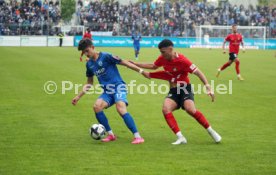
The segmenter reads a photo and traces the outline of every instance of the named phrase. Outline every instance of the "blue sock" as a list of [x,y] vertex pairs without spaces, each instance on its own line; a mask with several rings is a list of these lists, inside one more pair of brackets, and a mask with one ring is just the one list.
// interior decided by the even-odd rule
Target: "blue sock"
[[137,129],[134,121],[132,117],[129,113],[125,113],[127,114],[122,115],[122,119],[123,118],[125,123],[129,129],[130,129],[133,134],[137,132]]
[[99,123],[103,125],[105,127],[106,131],[110,131],[111,129],[109,125],[108,120],[105,115],[103,111],[100,112],[96,113],[95,114],[97,119]]

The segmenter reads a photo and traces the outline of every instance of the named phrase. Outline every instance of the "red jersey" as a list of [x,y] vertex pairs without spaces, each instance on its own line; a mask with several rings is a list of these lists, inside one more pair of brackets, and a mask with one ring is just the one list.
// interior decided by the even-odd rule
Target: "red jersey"
[[225,39],[225,41],[228,41],[229,43],[229,53],[233,53],[238,54],[239,52],[239,48],[240,44],[243,40],[242,35],[237,33],[236,34],[232,33],[233,34],[229,34]]
[[165,59],[162,55],[158,57],[158,59],[153,64],[159,67],[163,66],[164,70],[172,74],[173,78],[172,82],[176,83],[178,82],[185,81],[188,85],[190,82],[190,81],[188,77],[188,73],[193,73],[197,68],[190,60],[183,55],[181,54],[177,54],[176,58],[169,60]]
[[87,32],[83,35],[83,39],[88,38],[88,39],[92,39],[92,37],[91,33]]

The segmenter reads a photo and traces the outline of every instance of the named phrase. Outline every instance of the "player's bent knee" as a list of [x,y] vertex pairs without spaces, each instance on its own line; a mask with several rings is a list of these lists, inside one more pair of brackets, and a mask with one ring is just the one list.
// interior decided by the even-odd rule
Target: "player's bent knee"
[[126,108],[123,108],[119,107],[121,108],[116,108],[118,113],[121,115],[124,115],[126,112],[127,114],[127,112]]
[[117,108],[117,112],[121,115],[119,116],[122,116],[127,113],[127,112],[126,108],[125,110],[118,110]]
[[125,105],[117,104],[116,107],[117,112],[122,116],[123,115],[128,112],[127,111],[127,110]]
[[101,112],[104,108],[102,107],[103,106],[97,103],[95,105],[94,103],[93,109],[95,113]]
[[196,109],[194,108],[187,108],[185,109],[188,114],[193,115],[196,111]]
[[172,112],[169,108],[165,107],[162,108],[162,113],[165,115]]

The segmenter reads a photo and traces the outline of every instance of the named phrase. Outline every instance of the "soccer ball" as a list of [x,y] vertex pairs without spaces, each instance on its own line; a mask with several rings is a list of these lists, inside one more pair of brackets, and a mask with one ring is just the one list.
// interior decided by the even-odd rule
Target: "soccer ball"
[[105,136],[106,130],[104,126],[100,124],[93,124],[90,129],[90,131],[89,129],[90,135],[93,139],[98,140],[99,140]]

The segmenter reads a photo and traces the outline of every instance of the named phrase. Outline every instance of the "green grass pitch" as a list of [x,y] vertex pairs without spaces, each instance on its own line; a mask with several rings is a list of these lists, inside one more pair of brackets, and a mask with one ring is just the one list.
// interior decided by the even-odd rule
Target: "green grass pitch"
[[[222,72],[219,79],[215,79],[216,69],[228,60],[227,55],[223,55],[221,50],[193,49],[177,49],[189,58],[204,72],[208,79],[220,83],[228,84],[228,80],[233,80],[233,95],[222,95],[216,94],[216,100],[213,104],[207,95],[195,95],[196,107],[203,112],[211,124],[221,135],[223,139],[221,144],[215,144],[205,130],[193,119],[184,112],[179,110],[174,113],[184,134],[188,141],[187,145],[174,146],[170,144],[177,139],[170,130],[162,116],[161,107],[165,95],[160,94],[128,95],[129,104],[128,110],[133,116],[141,134],[145,139],[145,143],[141,145],[131,145],[132,136],[113,106],[105,111],[113,130],[118,136],[118,141],[110,143],[103,143],[91,139],[87,131],[92,124],[97,122],[92,110],[92,106],[98,95],[85,95],[74,108],[71,104],[71,100],[75,95],[73,90],[61,95],[61,82],[67,80],[79,85],[85,83],[85,64],[79,62],[79,53],[76,48],[68,47],[59,48],[49,47],[0,47],[0,104],[0,175],[80,175],[95,174],[118,175],[168,175],[189,174],[193,175],[236,174],[276,174],[276,107],[276,64],[275,51],[249,50],[245,53],[240,53],[241,67],[241,73],[246,80],[242,82],[237,80],[234,65]],[[151,82],[143,78],[140,74],[120,66],[120,71],[124,80],[128,83],[132,80],[137,80],[137,84]],[[96,48],[102,51],[110,52],[123,58],[130,59],[134,57],[133,48]],[[140,62],[152,62],[159,55],[158,48],[141,48]],[[44,83],[50,80],[55,81],[59,88],[56,94],[52,95],[46,94],[43,89]],[[201,83],[196,76],[190,75],[192,83],[196,84]],[[156,83],[166,83],[160,80]]]

